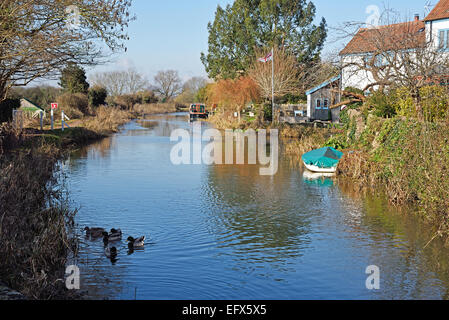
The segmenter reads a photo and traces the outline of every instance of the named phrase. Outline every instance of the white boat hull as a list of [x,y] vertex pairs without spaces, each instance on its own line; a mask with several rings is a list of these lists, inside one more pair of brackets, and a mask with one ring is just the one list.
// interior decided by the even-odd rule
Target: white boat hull
[[307,164],[303,162],[305,166],[309,171],[319,173],[336,173],[337,167],[327,168],[321,168],[317,166]]

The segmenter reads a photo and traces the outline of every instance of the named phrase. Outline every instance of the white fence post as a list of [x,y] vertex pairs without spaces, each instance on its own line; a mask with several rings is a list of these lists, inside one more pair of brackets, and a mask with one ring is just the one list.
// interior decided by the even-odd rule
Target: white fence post
[[51,129],[53,132],[54,128],[54,111],[52,107],[51,112]]
[[65,121],[66,118],[69,122],[70,120],[70,118],[69,118],[65,115],[63,110],[61,110],[62,126],[62,131],[64,131],[64,126],[67,126],[69,129],[70,127]]
[[44,114],[43,111],[40,111],[40,130],[43,131],[43,118]]

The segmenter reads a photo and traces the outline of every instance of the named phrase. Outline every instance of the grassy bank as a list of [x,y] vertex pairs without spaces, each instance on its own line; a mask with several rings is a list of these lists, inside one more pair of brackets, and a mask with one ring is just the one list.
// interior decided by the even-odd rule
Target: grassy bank
[[279,129],[279,136],[286,139],[284,145],[284,152],[301,165],[300,160],[301,155],[311,150],[326,146],[330,146],[344,151],[345,155],[338,168],[338,174],[342,183],[349,184],[359,192],[363,190],[370,192],[382,190],[393,205],[413,207],[427,221],[437,229],[437,235],[449,236],[449,147],[449,125],[447,121],[433,122],[425,122],[398,116],[390,119],[351,110],[343,118],[343,123],[340,129],[315,128],[302,125],[277,125],[261,124],[256,121],[249,122],[228,118],[213,117],[212,122],[219,128],[244,129]]
[[403,118],[386,119],[370,116],[360,125],[360,115],[356,116],[349,121],[345,135],[340,136],[339,140],[351,147],[356,152],[347,153],[342,160],[337,174],[350,179],[360,188],[370,187],[371,189],[380,188],[384,189],[391,203],[398,205],[416,205],[422,217],[438,227],[439,234],[449,235],[449,177],[449,127],[448,123],[429,123]]
[[[62,159],[74,149],[100,139],[120,129],[118,128],[136,115],[131,112],[115,108],[99,107],[95,115],[69,122],[72,128],[51,130],[47,127],[43,132],[31,127],[21,131],[17,131],[7,124],[0,126],[0,257],[0,279],[9,287],[20,292],[30,299],[70,299],[75,297],[73,292],[66,290],[64,277],[67,255],[77,249],[77,240],[70,237],[70,229],[74,224],[75,212],[69,209],[68,197],[59,177],[58,160]],[[55,128],[61,126],[56,122]]]
[[75,212],[69,210],[66,196],[63,189],[59,184],[57,174],[57,161],[60,157],[60,150],[50,146],[43,146],[17,150],[0,156],[0,255],[1,259],[0,268],[0,277],[6,285],[18,291],[31,299],[61,299],[72,298],[73,294],[65,289],[64,274],[67,254],[71,250],[76,250],[76,241],[69,236]]

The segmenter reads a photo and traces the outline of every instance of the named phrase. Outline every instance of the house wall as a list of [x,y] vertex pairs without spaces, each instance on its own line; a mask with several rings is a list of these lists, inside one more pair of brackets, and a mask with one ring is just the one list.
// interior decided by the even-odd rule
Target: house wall
[[319,90],[309,95],[311,103],[311,107],[310,108],[311,111],[312,112],[308,113],[308,117],[312,120],[319,120],[326,121],[331,120],[330,114],[330,110],[329,108],[325,109],[317,109],[316,106],[316,102],[319,98],[322,102],[325,98],[329,101],[328,106],[329,107],[332,102],[331,101],[332,96],[331,89],[328,87]]
[[[350,87],[354,87],[360,89],[366,88],[369,84],[374,82],[374,77],[373,79],[372,73],[367,70],[358,70],[358,68],[354,66],[349,66],[342,68],[342,88]],[[449,30],[449,17],[448,19],[444,19],[430,22],[426,22],[426,35],[427,41],[432,41],[434,47],[438,49],[439,41],[439,30]],[[341,61],[341,65],[344,66],[351,63],[358,63],[362,64],[365,54],[352,54],[348,55],[342,56]],[[449,60],[449,50],[445,54]],[[373,89],[377,89],[376,87]]]
[[426,33],[427,41],[432,41],[433,44],[435,48],[438,48],[439,42],[439,31],[441,30],[445,30],[449,29],[449,18],[447,19],[438,20],[434,21],[426,22]]
[[346,66],[351,63],[356,63],[363,64],[364,54],[357,55],[348,55],[342,56],[341,62],[343,66],[347,67],[342,68],[342,89],[349,87],[354,87],[362,90],[370,84],[374,82],[374,77],[373,79],[372,73],[366,70],[361,70],[355,66]]

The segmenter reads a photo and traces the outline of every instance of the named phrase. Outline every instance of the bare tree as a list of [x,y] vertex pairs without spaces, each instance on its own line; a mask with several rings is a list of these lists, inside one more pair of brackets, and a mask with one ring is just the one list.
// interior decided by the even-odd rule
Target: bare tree
[[449,70],[449,56],[437,47],[434,37],[426,33],[425,23],[419,19],[409,22],[397,23],[397,18],[392,19],[389,13],[390,21],[388,25],[366,28],[360,28],[353,36],[351,41],[341,53],[342,57],[342,67],[346,78],[356,77],[358,79],[362,75],[369,80],[362,90],[379,90],[383,92],[388,89],[399,87],[407,88],[414,99],[417,115],[419,119],[423,117],[420,92],[420,88],[443,75],[447,75]]
[[[274,52],[274,93],[276,97],[291,93],[296,93],[299,87],[299,83],[298,79],[305,70],[299,66],[295,57],[286,53],[283,49],[275,49]],[[263,97],[268,98],[272,96],[272,63],[263,63],[256,61],[249,70],[248,74],[259,86]],[[255,53],[259,56],[265,56],[268,50],[257,49]]]
[[196,96],[199,90],[203,88],[208,84],[207,79],[206,79],[202,77],[192,77],[191,79],[187,80],[184,84],[182,89],[182,93],[177,97],[176,96],[176,101],[180,103],[186,103],[186,104],[195,102]]
[[155,86],[156,91],[161,95],[164,100],[170,100],[181,92],[182,88],[182,82],[179,76],[178,71],[172,70],[165,71],[159,71],[154,78]]
[[145,89],[149,86],[148,81],[145,76],[138,72],[134,69],[129,69],[125,71],[113,71],[109,72],[97,73],[93,75],[89,79],[92,85],[96,85],[101,86],[106,88],[108,92],[111,96],[115,96],[127,94],[133,94]]
[[101,48],[104,43],[114,52],[125,49],[123,41],[128,39],[124,29],[133,18],[130,14],[129,10],[132,0],[74,0],[70,1],[40,0],[1,0],[0,5],[0,101],[5,98],[9,89],[14,86],[24,86],[39,78],[54,78],[61,69],[70,62],[87,66],[96,64],[104,61],[107,55]]

